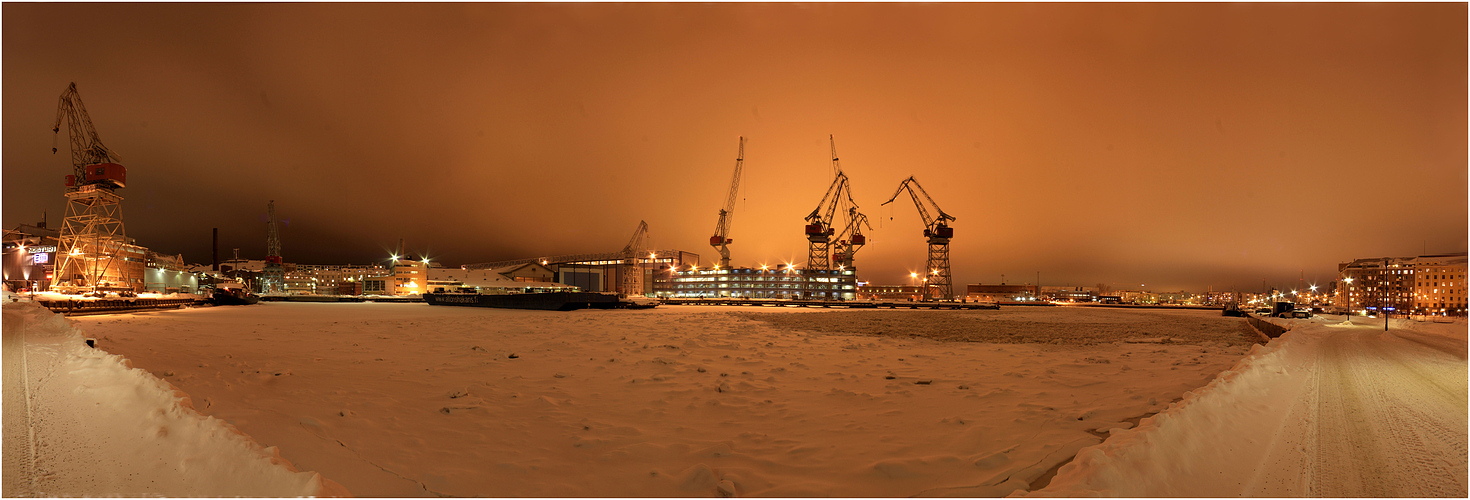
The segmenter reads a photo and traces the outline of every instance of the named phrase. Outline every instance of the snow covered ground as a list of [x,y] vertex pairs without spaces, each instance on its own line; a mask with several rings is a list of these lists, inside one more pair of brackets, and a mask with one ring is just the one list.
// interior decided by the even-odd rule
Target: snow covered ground
[[1218,312],[1016,307],[993,311],[867,311],[669,306],[651,310],[546,312],[397,304],[266,303],[245,307],[218,307],[74,318],[100,345],[187,392],[200,412],[229,422],[304,470],[317,471],[359,496],[1000,496],[1041,486],[1057,465],[1209,382],[1244,356],[1252,338],[1239,319],[1219,317]]
[[1238,366],[1163,413],[1146,420],[1136,429],[1116,433],[1104,444],[1082,450],[1038,496],[1213,497],[1245,496],[1380,497],[1463,497],[1467,496],[1467,324],[1434,324],[1395,320],[1391,331],[1384,332],[1382,319],[1331,316],[1304,320],[1281,320],[1294,328],[1279,339],[1252,351]]
[[[5,305],[5,492],[64,495],[277,496],[344,493],[337,483],[358,496],[1005,496],[1466,496],[1466,325],[1402,322],[1384,334],[1381,320],[1334,317],[1290,321],[1293,331],[1262,347],[1240,320],[1205,311],[1011,307],[996,311],[849,311],[681,306],[641,311],[540,312],[400,304],[267,304],[74,318],[81,332],[150,373],[127,369],[121,358],[84,347],[66,321],[31,306]],[[15,321],[42,333],[28,336],[31,426],[15,415]],[[40,445],[28,454],[15,451],[16,443]],[[15,429],[35,429],[33,441]]]
[[340,487],[317,474],[298,472],[272,448],[264,448],[225,422],[193,411],[188,397],[144,370],[130,368],[124,358],[87,347],[81,334],[67,320],[31,302],[17,303],[6,293],[3,309],[4,369],[4,496],[289,496],[346,494]]

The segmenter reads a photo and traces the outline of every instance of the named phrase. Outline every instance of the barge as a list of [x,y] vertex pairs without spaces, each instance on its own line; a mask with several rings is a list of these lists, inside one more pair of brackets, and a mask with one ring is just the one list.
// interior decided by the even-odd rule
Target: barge
[[422,294],[424,302],[433,305],[441,305],[544,310],[567,311],[582,309],[612,309],[653,307],[639,302],[622,300],[616,294],[593,292],[551,292],[531,293],[485,294],[473,292],[435,292]]

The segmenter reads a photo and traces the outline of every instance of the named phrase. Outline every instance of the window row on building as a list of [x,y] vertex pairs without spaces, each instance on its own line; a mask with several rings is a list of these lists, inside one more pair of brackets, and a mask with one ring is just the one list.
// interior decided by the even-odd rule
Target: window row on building
[[1351,312],[1378,312],[1443,315],[1465,315],[1467,311],[1466,280],[1467,254],[1460,253],[1419,256],[1359,259],[1339,265],[1338,292],[1335,305]]

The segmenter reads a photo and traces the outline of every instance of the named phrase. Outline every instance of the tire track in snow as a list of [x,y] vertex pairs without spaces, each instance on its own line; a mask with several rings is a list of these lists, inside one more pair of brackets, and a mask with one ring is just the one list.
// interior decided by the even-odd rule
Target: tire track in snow
[[3,497],[28,497],[34,495],[34,432],[32,426],[29,378],[26,362],[24,333],[25,329],[24,317],[17,316],[5,316],[6,323],[3,328],[3,348],[4,356],[3,391],[4,410],[3,419],[4,436],[3,483]]
[[1464,396],[1446,388],[1439,377],[1425,371],[1432,366],[1403,351],[1404,346],[1365,332],[1347,331],[1323,337],[1318,356],[1319,376],[1315,396],[1319,402],[1316,424],[1316,458],[1309,471],[1309,496],[1441,497],[1466,495],[1465,473],[1465,441]]

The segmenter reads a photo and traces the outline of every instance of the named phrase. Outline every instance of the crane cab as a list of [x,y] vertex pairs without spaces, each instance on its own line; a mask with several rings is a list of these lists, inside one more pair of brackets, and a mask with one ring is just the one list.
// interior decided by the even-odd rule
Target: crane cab
[[813,224],[809,224],[805,226],[805,234],[809,241],[816,242],[824,242],[828,241],[830,236],[834,233],[833,229],[825,227],[825,225],[820,223]]
[[727,239],[723,238],[718,235],[714,235],[709,239],[710,245],[714,246],[727,245],[733,243],[733,239]]
[[[86,177],[79,184],[99,184],[114,188],[120,188],[125,187],[126,175],[126,170],[124,166],[114,163],[101,163],[84,166],[83,169]],[[76,181],[72,176],[68,176],[69,184]]]
[[865,245],[865,236],[861,234],[853,234],[851,240],[851,244],[855,246],[860,246]]

